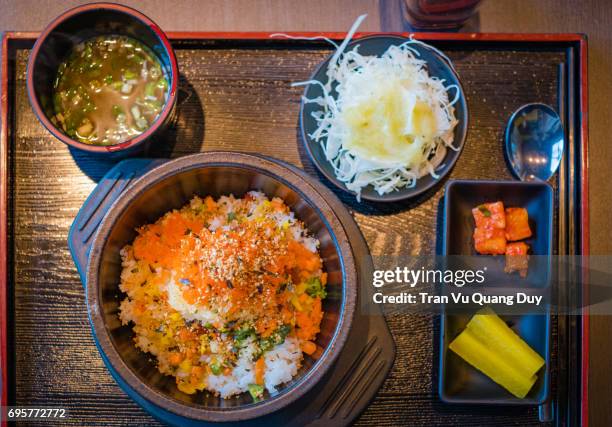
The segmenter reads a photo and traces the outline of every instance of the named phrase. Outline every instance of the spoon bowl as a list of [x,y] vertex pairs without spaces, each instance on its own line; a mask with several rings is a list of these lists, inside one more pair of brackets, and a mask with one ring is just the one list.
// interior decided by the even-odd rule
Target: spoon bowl
[[505,153],[509,164],[515,176],[522,181],[528,181],[539,180],[546,181],[555,174],[560,164],[564,149],[564,132],[561,120],[557,112],[547,105],[538,103],[524,105],[515,111],[508,121],[505,133]]

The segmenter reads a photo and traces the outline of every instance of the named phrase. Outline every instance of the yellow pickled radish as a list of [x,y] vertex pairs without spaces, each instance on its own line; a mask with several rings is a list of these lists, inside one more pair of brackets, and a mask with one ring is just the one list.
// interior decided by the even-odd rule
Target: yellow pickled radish
[[532,387],[537,378],[535,375],[529,377],[522,374],[522,371],[511,365],[505,360],[503,356],[494,351],[476,337],[470,329],[466,329],[450,343],[449,348],[470,364],[507,390],[515,396],[519,398],[524,398]]
[[467,329],[471,331],[477,339],[486,344],[488,348],[500,356],[519,371],[526,377],[530,377],[538,372],[545,363],[544,359],[536,352],[519,336],[491,309],[487,307],[481,310],[474,315],[467,325]]

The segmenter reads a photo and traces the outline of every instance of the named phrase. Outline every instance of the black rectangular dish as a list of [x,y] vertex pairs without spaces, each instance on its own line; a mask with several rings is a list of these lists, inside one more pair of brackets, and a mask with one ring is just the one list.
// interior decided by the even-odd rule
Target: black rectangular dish
[[502,201],[506,207],[522,207],[527,209],[529,217],[530,226],[533,231],[533,236],[526,240],[534,256],[545,256],[552,253],[553,229],[553,189],[546,183],[541,182],[483,181],[455,180],[447,182],[445,193],[445,235],[443,251],[444,255],[476,255],[472,239],[473,228],[472,209],[480,204],[492,201]]
[[[551,275],[554,233],[554,189],[545,182],[494,181],[450,180],[446,186],[444,201],[444,235],[442,245],[442,255],[465,257],[477,261],[479,266],[487,269],[487,286],[502,287],[541,288],[550,286]],[[525,279],[517,274],[508,274],[504,272],[505,256],[479,256],[475,250],[473,237],[474,223],[472,216],[472,209],[484,203],[501,200],[506,207],[522,207],[527,209],[530,227],[534,234],[524,241],[530,248],[529,268]]]
[[[546,288],[550,286],[550,277],[553,234],[553,190],[546,182],[479,181],[457,180],[447,183],[444,200],[444,230],[443,255],[454,255],[477,256],[479,261],[478,266],[486,268],[488,276],[495,274],[493,281],[511,289],[526,290],[531,287]],[[538,380],[525,398],[521,399],[515,397],[461,359],[448,348],[451,341],[464,329],[477,308],[465,314],[442,312],[440,319],[441,336],[440,345],[440,375],[439,392],[442,400],[451,403],[503,405],[526,405],[541,404],[549,399],[550,361],[550,313],[527,312],[515,315],[502,316],[503,320],[539,354],[545,358],[545,366],[538,375]],[[504,272],[504,256],[479,256],[474,249],[472,209],[484,203],[502,201],[505,207],[521,207],[527,209],[532,236],[526,240],[531,252],[528,274],[524,279],[516,274],[510,275]]]
[[[66,242],[70,225],[89,194],[113,165],[72,151],[45,131],[30,109],[25,88],[25,66],[37,33],[6,33],[2,45],[2,101],[0,217],[3,263],[0,267],[0,305],[2,320],[2,404],[68,407],[72,425],[154,425],[158,423],[120,390],[99,357],[90,333],[81,281],[71,259]],[[272,40],[265,33],[170,33],[181,71],[177,124],[164,143],[151,147],[147,157],[174,158],[201,151],[232,150],[257,152],[295,165],[336,192],[356,220],[372,255],[441,254],[444,181],[413,201],[392,205],[357,203],[353,196],[335,190],[314,170],[299,140],[298,116],[302,89],[290,87],[290,82],[307,79],[318,63],[332,51],[323,41]],[[586,166],[586,41],[579,35],[419,34],[415,36],[443,50],[453,61],[462,80],[470,111],[467,145],[451,174],[451,179],[513,179],[505,164],[501,145],[504,122],[517,107],[536,100],[554,106],[565,118],[568,141],[560,173],[551,182],[554,192],[553,245],[555,254],[588,254],[588,218]],[[340,382],[336,393],[365,406],[355,425],[540,425],[537,405],[505,407],[444,404],[437,395],[439,322],[435,315],[390,316],[386,320],[396,344],[395,364],[372,402],[357,402],[361,387],[351,387],[352,382]],[[554,419],[547,425],[575,425],[586,421],[588,403],[586,389],[588,350],[586,317],[551,316],[550,396],[554,404]],[[340,418],[351,412],[351,404],[321,407]],[[560,289],[561,299],[582,300],[584,289]],[[340,40],[345,34],[335,33],[326,36]]]
[[546,365],[538,374],[538,379],[526,397],[521,399],[515,397],[461,359],[454,353],[448,349],[448,344],[464,329],[474,313],[462,315],[456,314],[444,315],[443,336],[441,341],[440,382],[440,396],[443,401],[453,404],[482,405],[535,405],[545,403],[549,396],[550,371],[548,367],[550,354],[550,316],[542,314],[505,315],[500,317],[511,326],[514,331],[533,349],[545,359]]

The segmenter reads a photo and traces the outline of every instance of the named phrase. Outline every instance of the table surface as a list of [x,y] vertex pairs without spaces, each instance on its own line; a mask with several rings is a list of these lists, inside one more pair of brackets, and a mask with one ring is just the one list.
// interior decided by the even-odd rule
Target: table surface
[[[531,2],[511,0],[484,0],[479,15],[468,24],[466,31],[497,32],[574,32],[587,33],[589,40],[589,120],[590,143],[589,163],[591,206],[591,253],[596,254],[612,254],[612,239],[596,230],[609,230],[612,226],[612,214],[595,195],[612,193],[612,181],[605,176],[607,161],[612,159],[612,145],[608,144],[605,125],[610,119],[609,99],[612,95],[612,82],[609,78],[612,68],[612,2],[605,0],[540,0]],[[400,0],[339,0],[335,1],[313,0],[288,1],[276,0],[177,0],[170,2],[162,0],[124,0],[123,3],[141,10],[159,24],[164,30],[221,31],[343,31],[349,28],[356,16],[364,12],[370,15],[360,28],[365,31],[409,31],[402,18]],[[591,319],[591,373],[589,379],[590,401],[590,421],[593,426],[608,425],[612,415],[612,386],[607,375],[596,374],[612,371],[612,358],[607,357],[606,350],[612,345],[612,327],[608,317],[600,316]],[[22,0],[18,1],[0,0],[0,31],[13,30],[41,30],[50,20],[69,7],[86,2],[75,0],[58,2],[46,0]]]

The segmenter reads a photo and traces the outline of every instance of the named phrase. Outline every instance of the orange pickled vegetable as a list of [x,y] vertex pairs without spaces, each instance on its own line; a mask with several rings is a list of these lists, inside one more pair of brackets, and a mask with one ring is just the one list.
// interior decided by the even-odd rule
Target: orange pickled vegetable
[[531,237],[532,233],[528,220],[528,211],[524,208],[506,208],[505,212],[506,214],[506,227],[505,231],[507,240],[512,241],[517,241]]
[[506,226],[506,221],[504,207],[503,203],[501,202],[487,203],[482,204],[471,210],[477,227],[478,228],[493,228],[504,229]]
[[507,244],[504,230],[495,228],[489,229],[478,227],[474,230],[474,242],[476,251],[481,254],[498,255],[505,254]]

